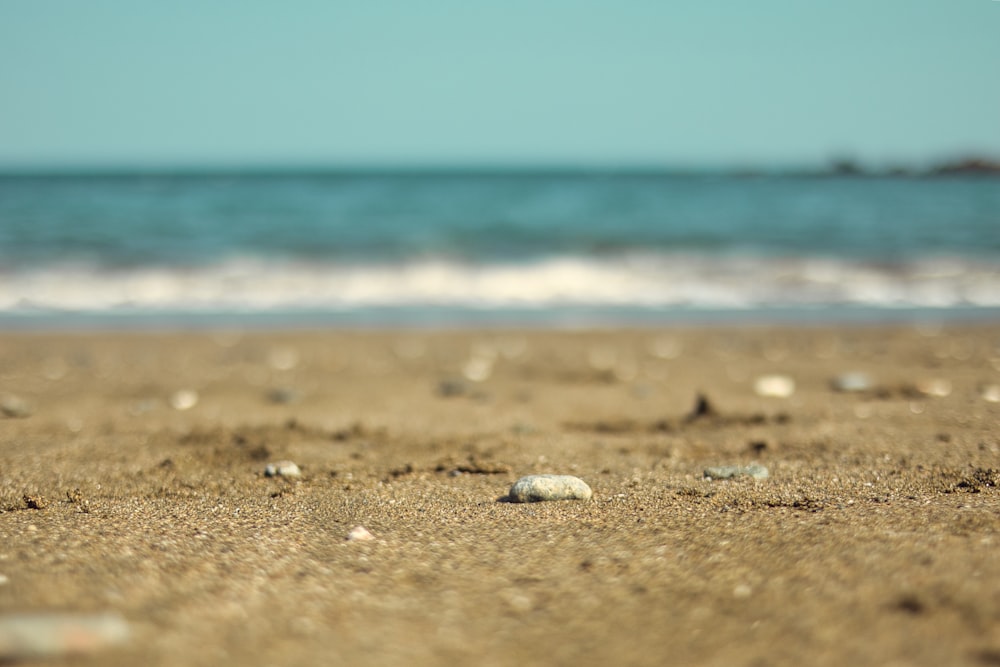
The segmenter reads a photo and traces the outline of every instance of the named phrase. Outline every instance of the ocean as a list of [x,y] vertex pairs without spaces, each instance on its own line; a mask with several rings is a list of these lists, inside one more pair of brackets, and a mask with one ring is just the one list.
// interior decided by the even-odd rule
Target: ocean
[[979,176],[881,177],[633,171],[342,171],[0,175],[0,326],[293,324],[394,325],[508,324],[587,325],[728,320],[878,321],[908,319],[996,319],[1000,314],[1000,179]]

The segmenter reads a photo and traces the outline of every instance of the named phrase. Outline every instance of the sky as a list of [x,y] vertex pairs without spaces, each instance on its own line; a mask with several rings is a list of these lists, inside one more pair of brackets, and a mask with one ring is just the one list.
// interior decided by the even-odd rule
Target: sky
[[875,164],[919,164],[971,154],[1000,157],[1000,0],[759,0],[755,2],[706,2],[702,0],[429,0],[155,1],[139,0],[0,0],[0,167],[530,165],[759,167],[821,164],[840,156]]

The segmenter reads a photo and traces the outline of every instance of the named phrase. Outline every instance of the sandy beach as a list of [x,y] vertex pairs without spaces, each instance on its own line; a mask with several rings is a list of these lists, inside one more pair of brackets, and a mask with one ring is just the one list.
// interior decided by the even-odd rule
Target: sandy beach
[[[72,658],[75,665],[845,665],[1000,665],[1000,325],[895,327],[727,327],[592,331],[289,331],[152,333],[3,333],[0,339],[0,615],[7,618],[30,612],[115,613],[127,622],[130,640]],[[517,478],[538,473],[577,475],[593,489],[592,500],[517,504],[502,501]],[[768,468],[769,478],[706,479],[706,467],[756,463]],[[298,464],[302,477],[267,477],[265,466],[287,459]],[[347,540],[356,525],[365,527],[375,539]],[[16,664],[51,664],[56,658],[16,658]]]

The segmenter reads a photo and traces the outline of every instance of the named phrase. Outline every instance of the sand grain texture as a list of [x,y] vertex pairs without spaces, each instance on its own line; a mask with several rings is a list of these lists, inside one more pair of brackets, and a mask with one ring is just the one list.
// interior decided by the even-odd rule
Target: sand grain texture
[[[1000,404],[983,399],[983,389],[1000,381],[1000,326],[941,328],[736,328],[590,332],[290,332],[153,334],[5,334],[0,337],[0,392],[31,406],[31,414],[0,419],[0,613],[116,613],[129,621],[131,643],[73,661],[79,665],[391,664],[1000,665]],[[499,503],[518,477],[541,473],[575,474],[594,489],[589,502]],[[768,467],[770,479],[705,480],[705,467],[755,463]],[[756,395],[753,381],[764,374],[792,377],[796,389],[787,399]],[[831,389],[831,379],[844,372],[865,373],[873,387],[847,393]],[[302,478],[265,477],[266,463],[288,459],[301,467]],[[198,401],[179,410],[170,401],[180,391],[196,392]],[[378,539],[344,539],[359,524]],[[295,392],[296,401],[272,401],[275,390]],[[929,396],[919,388],[944,384],[949,393]],[[700,394],[712,409],[695,409]]]

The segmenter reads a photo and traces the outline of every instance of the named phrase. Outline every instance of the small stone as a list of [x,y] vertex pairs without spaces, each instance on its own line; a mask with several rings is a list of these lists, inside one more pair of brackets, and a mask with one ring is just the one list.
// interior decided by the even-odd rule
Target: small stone
[[474,382],[483,382],[489,379],[493,373],[494,359],[489,357],[481,356],[475,356],[466,361],[462,368],[462,374],[468,380]]
[[359,525],[350,530],[346,538],[349,541],[371,541],[377,539],[364,527]]
[[522,477],[511,486],[508,496],[510,502],[519,503],[558,500],[589,500],[592,496],[592,490],[584,481],[574,476],[545,474]]
[[704,477],[714,479],[729,479],[737,477],[746,476],[761,480],[769,478],[769,471],[765,466],[758,464],[751,464],[746,466],[737,465],[709,467],[704,470]]
[[37,613],[33,614],[12,614],[0,617],[0,662],[92,653],[100,649],[124,643],[129,639],[130,629],[126,621],[117,614],[88,614]]
[[931,378],[918,381],[915,386],[918,392],[926,396],[943,398],[951,394],[952,390],[952,385],[950,381],[942,378]]
[[754,390],[757,395],[764,397],[786,398],[791,396],[795,391],[795,383],[793,379],[784,375],[765,375],[757,378],[754,384]]
[[994,385],[988,385],[982,388],[981,397],[988,402],[995,403],[1000,403],[1000,385],[992,384]]
[[449,379],[441,381],[438,385],[438,394],[443,397],[455,397],[465,395],[468,391],[468,385],[462,380]]
[[515,589],[508,589],[500,592],[498,596],[502,601],[506,603],[511,611],[521,614],[530,612],[534,606],[531,598],[523,592]]
[[714,407],[709,400],[707,396],[701,393],[697,394],[695,404],[691,412],[687,415],[686,420],[691,421],[709,417],[713,417],[718,414]]
[[301,471],[297,464],[289,460],[283,460],[274,463],[270,463],[265,467],[264,474],[268,477],[278,477],[297,478],[301,477]]
[[40,510],[44,509],[48,506],[48,502],[43,496],[35,494],[24,494],[22,499],[26,507],[33,510]]
[[193,390],[181,390],[174,393],[170,398],[170,405],[175,409],[179,411],[184,411],[192,408],[199,402],[199,396],[197,392]]
[[848,372],[836,376],[830,380],[830,387],[836,391],[848,393],[857,392],[861,392],[869,390],[873,387],[873,382],[871,378],[868,374],[861,372]]
[[301,394],[293,388],[283,387],[279,387],[271,390],[267,393],[267,398],[271,403],[280,404],[290,404],[298,402],[301,398]]
[[11,395],[6,395],[0,399],[0,411],[5,417],[14,418],[25,418],[31,416],[31,410],[27,402],[17,396]]
[[294,368],[298,365],[300,358],[298,351],[294,347],[284,346],[278,346],[271,349],[268,353],[268,363],[274,370],[290,370]]
[[5,575],[1,574],[0,575],[0,585],[5,585],[9,583],[9,577]]

